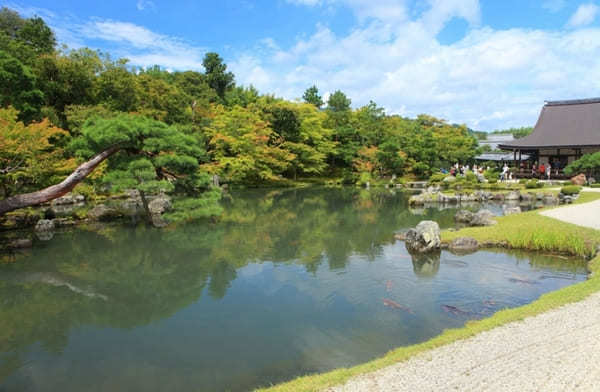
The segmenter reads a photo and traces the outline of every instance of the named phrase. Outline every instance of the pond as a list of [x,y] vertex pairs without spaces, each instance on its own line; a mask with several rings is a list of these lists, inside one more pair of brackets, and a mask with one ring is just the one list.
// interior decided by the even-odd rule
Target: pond
[[167,390],[242,391],[291,379],[300,375],[359,364],[382,355],[394,347],[418,343],[440,334],[444,329],[463,325],[467,320],[485,317],[500,309],[525,304],[548,292],[586,279],[586,265],[581,261],[534,253],[486,251],[460,257],[444,251],[439,255],[413,259],[393,235],[426,219],[436,220],[443,227],[452,227],[455,210],[409,210],[406,196],[389,190],[375,190],[310,188],[291,190],[253,190],[234,192],[224,199],[225,213],[219,223],[190,224],[161,230],[142,226],[112,225],[80,228],[59,233],[49,242],[38,242],[28,253],[4,254],[0,269],[0,391],[162,391]]

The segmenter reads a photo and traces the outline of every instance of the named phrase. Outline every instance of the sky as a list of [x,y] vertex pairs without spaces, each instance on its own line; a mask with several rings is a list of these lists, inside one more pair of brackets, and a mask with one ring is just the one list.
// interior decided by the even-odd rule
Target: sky
[[412,117],[424,113],[484,131],[534,125],[544,101],[596,97],[600,95],[600,0],[270,0],[212,1],[170,0],[36,1],[0,0],[0,4],[18,11],[24,16],[40,15],[55,31],[59,42],[74,48],[85,46],[129,59],[132,65],[143,66],[159,65],[169,70],[202,70],[202,58],[207,51],[219,52],[235,75],[237,84],[253,85],[262,92],[290,99],[300,99],[305,89],[315,84],[324,96],[339,89],[346,93],[356,108],[373,100],[389,113]]

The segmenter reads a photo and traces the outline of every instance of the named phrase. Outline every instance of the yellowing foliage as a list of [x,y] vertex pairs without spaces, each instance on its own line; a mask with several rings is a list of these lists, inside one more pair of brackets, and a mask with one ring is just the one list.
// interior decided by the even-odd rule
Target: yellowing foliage
[[52,143],[68,135],[66,131],[51,125],[47,119],[37,123],[33,123],[26,126],[17,119],[18,111],[12,108],[6,109],[0,109],[0,182],[4,198],[23,188],[44,186],[49,182],[54,174],[72,171],[76,166],[75,159],[63,159],[64,151]]

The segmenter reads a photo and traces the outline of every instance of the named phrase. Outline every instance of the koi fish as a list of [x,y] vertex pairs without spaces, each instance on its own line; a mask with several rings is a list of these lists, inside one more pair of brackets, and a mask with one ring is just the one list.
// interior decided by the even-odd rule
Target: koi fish
[[539,282],[525,279],[515,278],[509,278],[508,280],[512,283],[517,283],[533,285],[535,284],[539,284]]
[[445,312],[450,313],[454,315],[470,315],[471,313],[467,311],[462,310],[454,306],[448,305],[442,305],[441,307]]
[[400,304],[392,300],[388,299],[383,299],[383,303],[385,307],[386,306],[396,309],[402,310],[407,312],[411,314],[414,314],[412,310],[410,308]]

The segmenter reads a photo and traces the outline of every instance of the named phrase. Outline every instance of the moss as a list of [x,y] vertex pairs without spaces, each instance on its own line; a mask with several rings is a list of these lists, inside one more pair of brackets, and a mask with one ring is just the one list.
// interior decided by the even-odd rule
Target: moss
[[[590,261],[588,267],[591,273],[590,278],[586,281],[543,295],[537,300],[527,305],[516,308],[503,310],[486,319],[468,322],[463,328],[447,330],[440,335],[423,343],[399,348],[391,351],[381,358],[350,368],[344,368],[321,374],[303,376],[292,381],[261,390],[275,392],[319,391],[345,382],[353,377],[380,369],[393,364],[404,361],[420,353],[467,338],[502,325],[540,314],[563,305],[579,301],[600,290],[600,255]],[[568,253],[575,255],[591,255],[596,245],[600,243],[600,231],[593,230],[557,221],[540,215],[536,211],[498,218],[498,225],[490,227],[464,229],[456,232],[443,232],[443,240],[447,241],[460,236],[472,236],[482,241],[500,242],[505,240],[511,247]],[[600,199],[600,193],[581,193],[579,203]],[[521,240],[518,236],[525,236]]]

